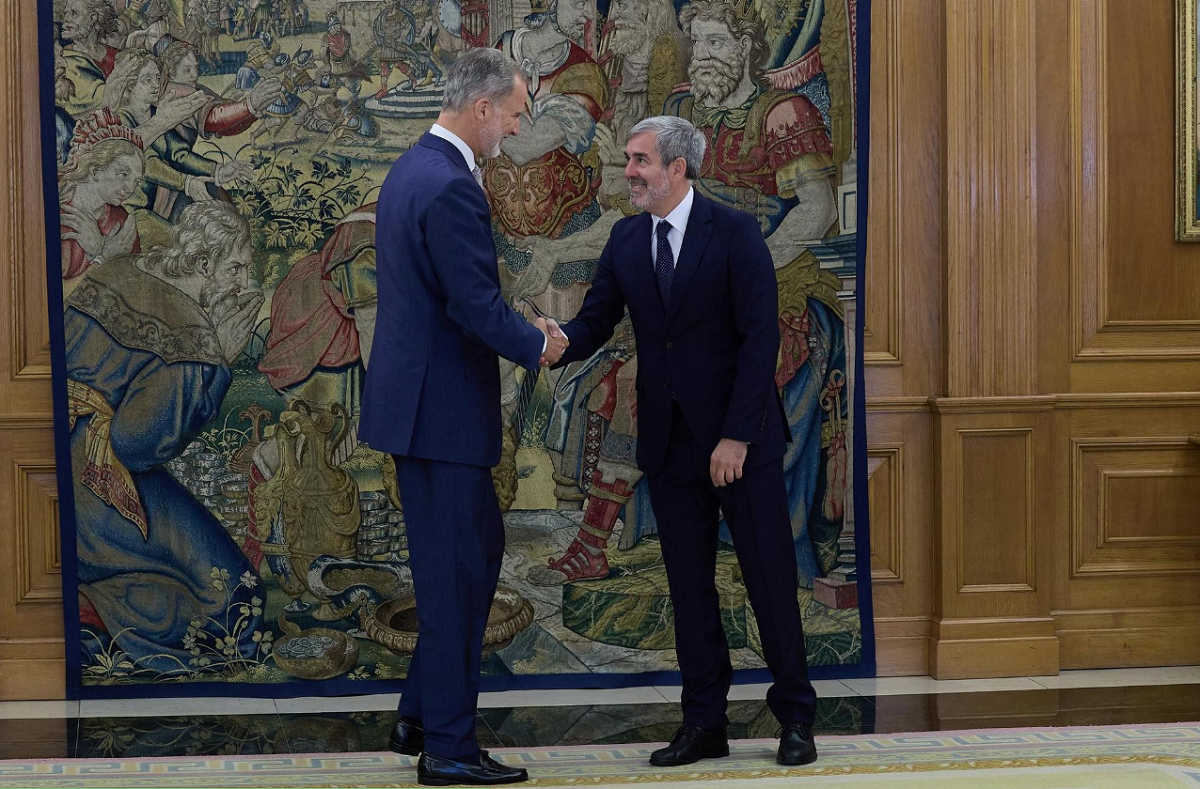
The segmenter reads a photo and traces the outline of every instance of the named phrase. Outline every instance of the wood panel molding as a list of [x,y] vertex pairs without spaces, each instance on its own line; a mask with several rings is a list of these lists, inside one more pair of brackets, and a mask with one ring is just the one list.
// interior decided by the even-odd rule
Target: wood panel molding
[[1012,397],[929,397],[922,396],[867,397],[867,411],[875,413],[933,412],[938,413],[1009,413],[1058,409],[1166,408],[1200,407],[1200,391],[1128,392],[1078,392]]
[[[957,509],[952,527],[956,529],[957,594],[1036,592],[1035,478],[1033,430],[1030,426],[1009,428],[961,428],[957,430]],[[993,539],[999,531],[1007,534],[1007,541],[999,542]]]
[[4,241],[3,252],[12,303],[7,313],[11,379],[49,379],[51,373],[47,286],[44,268],[45,252],[41,216],[40,122],[36,101],[31,102],[29,86],[37,86],[39,77],[37,51],[36,6],[16,0],[7,0],[0,5],[4,50],[0,57],[4,133],[0,166],[4,194],[8,196],[0,213]]
[[16,499],[15,504],[16,562],[15,595],[14,604],[18,606],[31,602],[62,602],[61,576],[62,568],[58,508],[58,496],[54,461],[50,460],[14,461]]
[[997,401],[1028,401],[1029,409],[1008,411],[952,410],[934,415],[936,460],[934,486],[937,498],[935,537],[935,620],[930,639],[930,671],[939,679],[1057,673],[1058,648],[1051,617],[1051,562],[1044,560],[1054,525],[1053,509],[1040,502],[1054,491],[1052,398],[997,398],[983,405],[995,405]]
[[1010,413],[1034,411],[1048,411],[1054,408],[1057,399],[1052,395],[1030,395],[1019,397],[929,397],[929,407],[935,412],[941,414],[967,414]]
[[[1110,188],[1109,158],[1110,114],[1108,0],[1071,0],[1071,21],[1068,39],[1070,62],[1079,66],[1071,69],[1070,133],[1071,141],[1071,214],[1070,273],[1073,356],[1075,361],[1098,362],[1141,360],[1200,360],[1200,319],[1164,320],[1115,319],[1111,314],[1115,290],[1110,286],[1110,193]],[[1166,3],[1154,13],[1167,11]]]
[[36,430],[42,430],[53,429],[54,423],[53,417],[48,413],[10,413],[8,414],[0,414],[0,429],[9,430],[23,429]]
[[[1200,520],[1195,519],[1195,502],[1188,492],[1200,490],[1200,451],[1186,436],[1168,437],[1072,438],[1071,481],[1072,502],[1071,529],[1071,578],[1163,577],[1185,575],[1200,576]],[[1125,509],[1133,499],[1135,512],[1117,515],[1115,495]],[[1136,534],[1121,533],[1127,526],[1142,531]]]
[[903,530],[903,499],[905,486],[904,471],[903,444],[868,446],[868,485],[870,509],[871,575],[873,584],[903,584],[904,567],[903,552],[905,537]]
[[1190,391],[1138,393],[1133,392],[1119,393],[1084,393],[1062,394],[1055,396],[1055,407],[1066,409],[1103,408],[1163,408],[1200,407],[1200,392]]
[[903,229],[901,225],[905,216],[901,185],[904,168],[902,153],[903,96],[901,58],[903,35],[901,9],[895,4],[883,4],[872,10],[873,42],[879,42],[872,54],[872,84],[882,88],[871,92],[872,139],[870,232],[867,240],[871,251],[866,262],[863,358],[867,366],[901,365],[901,269],[903,254]]
[[46,427],[30,428],[38,423],[32,420],[0,428],[0,518],[11,527],[0,530],[0,556],[6,557],[0,577],[0,698],[61,698],[64,685],[64,649],[61,586],[61,555],[58,534],[58,515],[53,433]]
[[1036,194],[1035,151],[1036,93],[1035,18],[1032,0],[962,0],[946,4],[946,284],[947,394],[954,397],[1033,394],[1036,390],[1036,359],[1028,350],[1036,344]]

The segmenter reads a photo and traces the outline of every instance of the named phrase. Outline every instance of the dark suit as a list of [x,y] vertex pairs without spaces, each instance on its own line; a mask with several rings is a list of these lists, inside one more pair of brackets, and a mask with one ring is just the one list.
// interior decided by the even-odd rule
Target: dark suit
[[418,611],[419,637],[400,706],[401,717],[423,721],[427,753],[456,760],[476,753],[475,720],[483,632],[499,574],[504,542],[503,526],[489,469],[501,460],[499,355],[536,371],[543,347],[543,334],[507,306],[501,295],[488,203],[459,150],[449,142],[428,133],[393,165],[380,192],[376,226],[378,311],[371,362],[365,381],[359,436],[373,448],[394,455],[405,518]]
[[[797,599],[797,572],[781,462],[790,434],[774,379],[779,344],[777,285],[771,258],[755,218],[712,202],[697,191],[684,235],[668,304],[664,305],[657,286],[651,254],[652,218],[646,213],[616,223],[578,317],[561,327],[571,343],[560,364],[588,358],[609,339],[627,307],[638,343],[638,466],[646,472],[673,601],[677,653],[683,680],[684,721],[712,730],[726,726],[725,705],[732,674],[714,579],[720,514],[726,517],[761,634],[765,658],[775,678],[767,702],[781,723],[814,721],[816,696],[808,679],[802,624]],[[741,479],[721,489],[712,485],[708,460],[722,437],[750,443]]]

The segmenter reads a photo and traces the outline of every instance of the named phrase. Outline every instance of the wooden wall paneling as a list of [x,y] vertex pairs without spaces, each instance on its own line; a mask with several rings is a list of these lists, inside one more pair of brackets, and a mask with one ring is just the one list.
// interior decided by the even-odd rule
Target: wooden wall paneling
[[1052,524],[1038,504],[1053,493],[1057,477],[1051,460],[1052,448],[1053,398],[943,398],[936,401],[937,523],[935,529],[936,616],[931,637],[930,667],[932,675],[940,679],[991,676],[1019,676],[1057,673],[1059,654],[1051,608],[1051,564],[1045,560],[1052,545]]
[[942,276],[940,267],[942,214],[937,207],[941,185],[941,128],[943,120],[943,16],[941,0],[907,0],[901,3],[881,3],[873,7],[872,62],[872,121],[868,249],[865,276],[865,343],[866,385],[868,397],[926,397],[937,390],[941,377]]
[[0,220],[3,224],[2,264],[5,305],[3,316],[5,341],[3,351],[9,384],[0,388],[0,411],[35,410],[26,406],[31,403],[41,404],[38,410],[50,411],[48,402],[50,369],[49,338],[41,193],[40,142],[35,5],[14,0],[1,0],[0,5],[4,48],[0,56],[0,86],[4,86],[2,105],[4,134],[0,139],[0,186],[7,197],[0,208]]
[[1073,0],[1072,43],[1077,45],[1071,122],[1074,226],[1071,255],[1074,358],[1078,361],[1200,360],[1200,246],[1174,242],[1174,4],[1169,0],[1135,3],[1106,0]]
[[0,129],[0,186],[7,198],[0,202],[0,518],[5,526],[0,531],[0,662],[0,699],[61,698],[64,692],[64,671],[61,576],[50,384],[49,327],[42,213],[36,12],[35,5],[14,0],[0,0],[0,24],[3,48],[0,52]]
[[1073,325],[1070,319],[1071,292],[1070,265],[1074,213],[1071,200],[1077,193],[1071,168],[1075,153],[1072,148],[1072,107],[1078,103],[1078,55],[1078,26],[1072,24],[1072,9],[1079,0],[1036,4],[1036,24],[1039,34],[1035,43],[1037,83],[1036,94],[1037,110],[1035,164],[1037,175],[1037,260],[1036,282],[1037,328],[1036,345],[1027,350],[1036,354],[1038,392],[1069,392]]
[[1031,0],[963,0],[946,4],[946,95],[945,230],[947,395],[954,397],[1026,395],[1036,392],[1035,357],[1031,352],[1036,331],[1035,273],[1036,269],[1035,154],[1036,91],[1035,20]]
[[945,5],[945,223],[946,397],[934,397],[935,495],[935,618],[931,634],[930,671],[937,678],[1052,674],[1058,671],[1058,644],[1051,616],[1051,569],[1040,553],[1051,546],[1054,522],[1040,508],[1058,476],[1051,460],[1054,397],[1038,397],[1037,332],[1037,40],[1036,5],[1026,0],[962,0]]
[[1200,500],[1200,446],[1189,439],[1200,423],[1200,393],[1084,396],[1060,397],[1059,407],[1067,414],[1070,458],[1066,495],[1071,510],[1055,556],[1056,595],[1053,614],[1061,644],[1063,668],[1193,664],[1200,661],[1200,520],[1196,516],[1196,502]]
[[0,417],[0,502],[4,502],[8,527],[0,531],[0,555],[5,556],[5,572],[0,573],[0,699],[61,698],[64,691],[63,633],[60,550],[58,537],[57,490],[54,474],[54,442],[49,419]]
[[873,9],[870,112],[871,122],[871,156],[869,200],[868,264],[864,273],[863,362],[876,367],[900,365],[900,250],[899,246],[900,226],[904,213],[898,194],[903,170],[901,144],[900,48],[903,42],[900,7],[896,4],[884,4],[877,10]]
[[930,418],[927,401],[903,403],[878,404],[868,415],[869,463],[873,470],[869,483],[872,546],[872,569],[878,673],[882,675],[927,675],[930,636],[933,610],[932,559],[933,528],[932,447],[930,439]]

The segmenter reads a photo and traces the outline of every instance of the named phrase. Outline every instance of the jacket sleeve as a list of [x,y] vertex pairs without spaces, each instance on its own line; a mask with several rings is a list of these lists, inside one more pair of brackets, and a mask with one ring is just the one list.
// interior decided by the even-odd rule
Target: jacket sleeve
[[491,234],[490,214],[483,192],[472,179],[452,178],[431,202],[426,221],[426,240],[435,274],[447,298],[449,315],[463,330],[502,357],[531,370],[538,368],[544,343],[543,333],[523,318],[504,301],[500,288],[496,253]]
[[611,235],[601,255],[593,282],[576,317],[561,327],[563,333],[568,337],[569,345],[556,367],[589,358],[611,338],[617,325],[624,315],[626,303],[615,275],[613,259],[613,240]]
[[777,283],[770,253],[756,221],[748,215],[740,215],[730,249],[741,251],[741,263],[729,267],[735,325],[739,343],[736,359],[736,372],[728,410],[724,420],[721,437],[750,442],[760,434],[772,391],[779,344]]

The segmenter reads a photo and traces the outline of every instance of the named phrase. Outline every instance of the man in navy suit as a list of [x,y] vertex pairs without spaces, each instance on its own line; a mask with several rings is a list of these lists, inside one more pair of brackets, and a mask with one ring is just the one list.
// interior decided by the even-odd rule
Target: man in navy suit
[[619,221],[613,228],[591,287],[575,320],[549,332],[571,338],[560,364],[587,359],[608,341],[627,307],[639,347],[637,464],[646,473],[673,605],[677,655],[682,678],[684,723],[667,747],[653,752],[650,762],[661,767],[728,755],[726,704],[733,673],[720,617],[715,571],[720,515],[725,515],[760,631],[764,656],[774,680],[766,701],[784,729],[776,761],[789,765],[808,764],[817,758],[812,731],[816,697],[808,678],[793,541],[781,462],[791,433],[774,381],[779,343],[777,289],[772,260],[756,220],[751,215],[719,205],[692,188],[704,159],[705,139],[686,119],[664,116],[644,120],[630,130],[626,152],[631,201],[645,213]]
[[566,339],[548,336],[544,320],[531,325],[507,305],[501,294],[489,209],[475,157],[497,157],[502,138],[516,134],[526,106],[526,87],[514,63],[496,49],[474,49],[459,57],[448,73],[438,123],[392,166],[379,195],[376,228],[378,311],[371,362],[365,381],[359,436],[373,448],[393,454],[405,517],[418,613],[419,639],[409,668],[391,748],[407,755],[421,754],[417,778],[422,785],[501,784],[527,780],[526,770],[505,767],[480,750],[474,735],[483,634],[500,571],[504,545],[503,526],[490,470],[501,458],[499,355],[535,372],[540,364],[558,361]]

